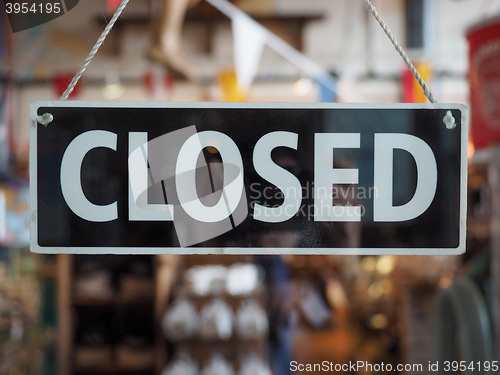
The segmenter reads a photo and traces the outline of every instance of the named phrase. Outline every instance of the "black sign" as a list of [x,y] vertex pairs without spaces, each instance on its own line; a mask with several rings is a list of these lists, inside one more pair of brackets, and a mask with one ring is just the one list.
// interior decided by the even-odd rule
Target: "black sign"
[[467,107],[455,104],[424,105],[264,104],[206,103],[186,104],[73,102],[40,102],[32,104],[32,119],[49,112],[54,118],[47,126],[32,121],[31,156],[32,251],[50,253],[205,253],[386,254],[457,254],[465,251],[467,136]]

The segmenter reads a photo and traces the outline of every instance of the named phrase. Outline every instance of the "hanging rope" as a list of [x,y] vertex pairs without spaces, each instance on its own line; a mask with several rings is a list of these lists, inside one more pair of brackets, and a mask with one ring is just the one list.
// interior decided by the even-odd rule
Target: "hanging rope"
[[370,0],[362,0],[365,4],[384,31],[392,43],[395,48],[402,58],[422,88],[425,95],[431,103],[436,104],[437,102],[433,96],[428,86],[410,60],[408,56],[403,49],[399,44],[392,33],[387,26],[378,13],[373,4]]
[[[103,31],[79,70],[75,75],[60,99],[62,101],[66,100],[72,92],[81,77],[101,46],[113,27],[115,23],[120,16],[130,0],[122,0],[110,21]],[[376,10],[371,0],[363,0],[364,4],[370,11],[392,43],[422,88],[425,95],[431,103],[437,103],[432,94],[428,86],[410,60],[408,56],[396,40],[394,36]],[[52,114],[45,114],[36,118],[36,122],[43,124],[45,126],[53,120]],[[449,110],[443,121],[448,128],[453,128],[455,124],[455,120]]]
[[123,0],[115,12],[113,16],[104,30],[100,36],[79,70],[75,75],[70,83],[67,88],[62,95],[60,99],[62,101],[66,100],[74,89],[79,80],[94,57],[108,35],[119,17],[127,5],[130,0]]

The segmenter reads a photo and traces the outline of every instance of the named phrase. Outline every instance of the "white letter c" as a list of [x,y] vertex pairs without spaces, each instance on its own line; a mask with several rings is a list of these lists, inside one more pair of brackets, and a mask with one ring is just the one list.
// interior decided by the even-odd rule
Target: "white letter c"
[[62,193],[65,200],[69,208],[77,215],[85,220],[95,222],[105,222],[114,220],[118,217],[117,202],[106,205],[96,205],[90,202],[86,197],[83,191],[81,181],[81,168],[84,157],[91,150],[98,147],[104,147],[116,151],[117,138],[117,134],[107,131],[96,130],[89,131],[78,136],[69,144],[62,158],[60,178]]

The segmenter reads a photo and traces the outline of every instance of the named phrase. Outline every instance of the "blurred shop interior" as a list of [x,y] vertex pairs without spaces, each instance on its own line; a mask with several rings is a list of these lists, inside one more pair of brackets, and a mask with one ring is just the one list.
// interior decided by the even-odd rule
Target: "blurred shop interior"
[[[432,89],[439,102],[469,104],[472,132],[469,146],[467,252],[459,256],[375,256],[293,255],[255,256],[187,255],[40,255],[29,251],[29,205],[28,162],[30,121],[29,106],[31,101],[59,99],[121,1],[111,0],[80,0],[73,10],[45,24],[13,33],[5,13],[1,15],[0,53],[0,374],[38,374],[289,375],[291,360],[303,363],[366,361],[370,363],[424,364],[421,374],[433,372],[426,365],[452,354],[458,360],[491,361],[500,357],[500,150],[495,142],[500,142],[500,0],[375,0],[375,6]],[[417,103],[427,101],[415,79],[361,0],[233,0],[234,4],[299,53],[282,54],[253,32],[248,24],[240,25],[206,1],[164,0],[131,0],[68,100],[191,102],[232,101],[261,102],[298,102]],[[305,56],[329,74],[327,80],[312,76],[296,57]],[[237,60],[245,61],[244,68],[234,68]],[[359,373],[370,374],[376,371],[365,369]]]

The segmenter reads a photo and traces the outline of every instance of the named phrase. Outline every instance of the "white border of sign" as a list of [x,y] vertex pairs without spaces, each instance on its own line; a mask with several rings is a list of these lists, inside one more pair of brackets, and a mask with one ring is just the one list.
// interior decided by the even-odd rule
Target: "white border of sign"
[[[461,104],[455,104],[441,103],[437,104],[373,103],[235,103],[213,102],[114,102],[92,101],[38,101],[31,103],[30,108],[31,121],[30,136],[30,246],[31,252],[50,254],[200,254],[249,254],[253,255],[272,254],[318,255],[322,254],[337,255],[457,255],[465,252],[466,242],[467,176],[468,121],[468,106]],[[459,247],[455,248],[342,248],[254,248],[250,247],[240,248],[231,247],[225,248],[208,248],[196,247],[182,248],[114,247],[57,247],[41,248],[36,241],[38,234],[37,195],[37,126],[41,126],[36,121],[38,107],[84,107],[107,108],[189,108],[250,109],[254,108],[271,109],[407,109],[440,109],[447,110],[456,109],[461,111],[462,115],[461,123],[460,210]]]

